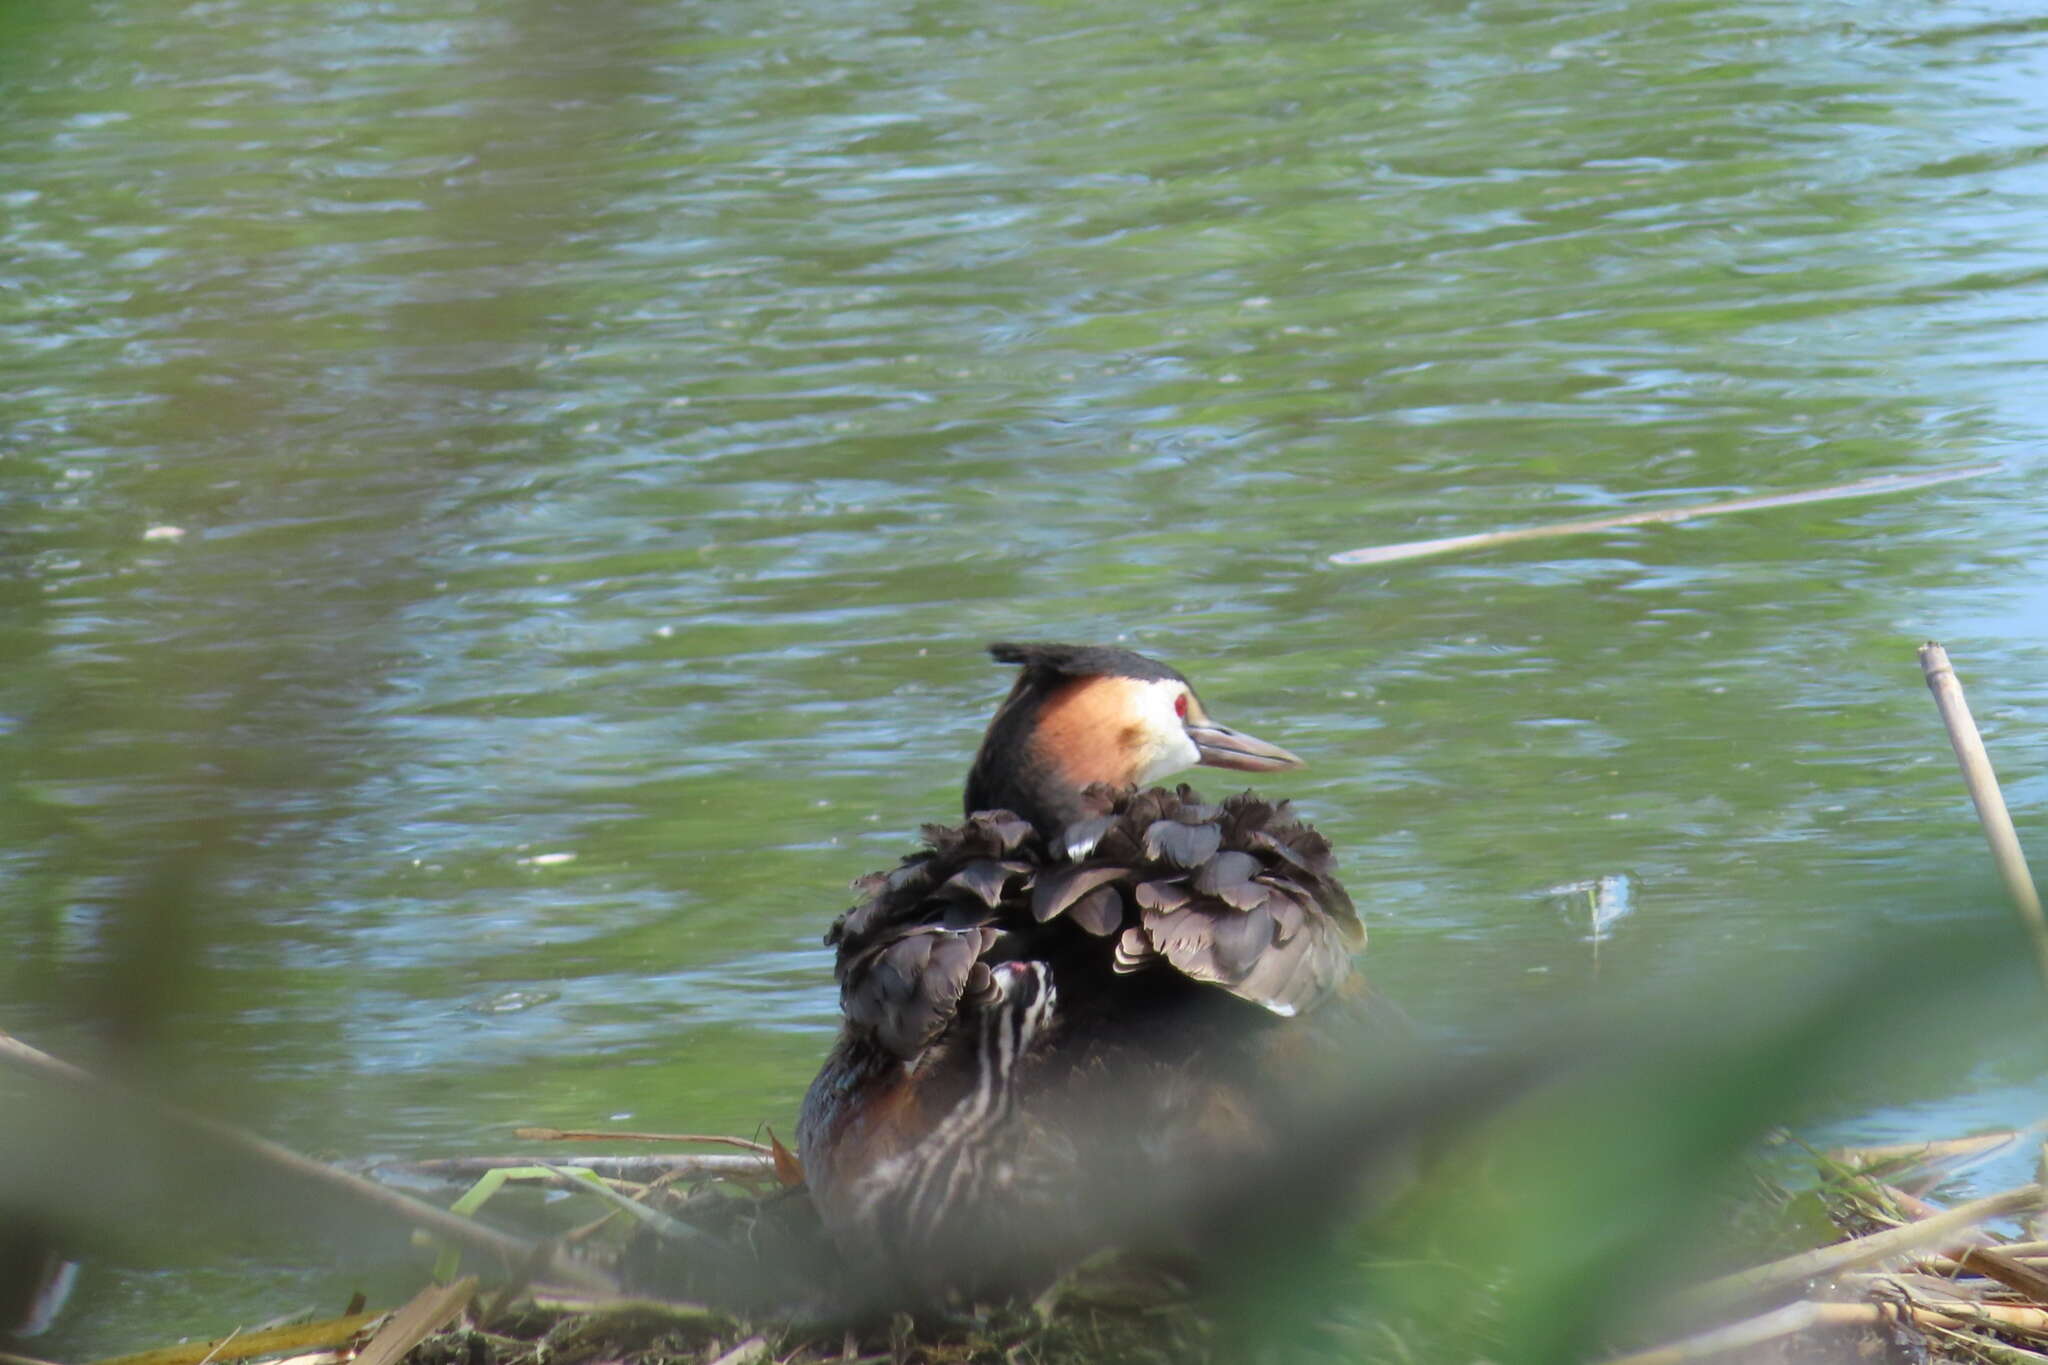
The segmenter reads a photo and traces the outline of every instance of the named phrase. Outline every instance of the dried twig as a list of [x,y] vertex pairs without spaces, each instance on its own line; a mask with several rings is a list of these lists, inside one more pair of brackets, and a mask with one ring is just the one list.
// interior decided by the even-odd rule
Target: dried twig
[[1358,549],[1330,555],[1331,562],[1342,564],[1374,564],[1425,557],[1461,550],[1488,548],[1533,539],[1592,533],[1641,524],[1681,522],[1697,518],[1822,501],[1891,493],[1987,475],[2004,469],[2001,463],[1993,462],[1919,472],[1884,475],[1841,484],[1678,507],[1656,509],[1500,531]]
[[1960,684],[1944,648],[1932,640],[1920,647],[1919,655],[1927,682],[1936,700],[2001,877],[2033,945],[2044,983],[2048,983],[2048,923],[1995,775]]

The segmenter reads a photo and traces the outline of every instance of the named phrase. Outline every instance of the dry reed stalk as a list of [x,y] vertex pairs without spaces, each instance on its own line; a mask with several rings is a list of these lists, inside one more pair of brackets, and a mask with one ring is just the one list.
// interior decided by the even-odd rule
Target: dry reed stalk
[[2042,1208],[2048,1191],[2035,1183],[1975,1200],[1921,1221],[1798,1254],[1765,1265],[1711,1280],[1677,1296],[1675,1301],[1685,1312],[1714,1313],[1758,1296],[1787,1289],[1813,1279],[1940,1245],[1990,1219]]
[[1879,1183],[1876,1188],[1884,1193],[1910,1221],[1922,1220],[1939,1215],[1944,1209],[1892,1185]]
[[134,1354],[104,1359],[95,1365],[200,1365],[204,1362],[226,1362],[291,1351],[308,1351],[342,1346],[390,1315],[386,1313],[361,1313],[340,1318],[244,1333],[238,1332],[219,1339],[183,1343]]
[[599,1130],[564,1130],[546,1127],[523,1127],[515,1130],[513,1135],[524,1140],[547,1141],[602,1141],[606,1140],[727,1145],[766,1155],[772,1153],[769,1145],[748,1139],[723,1135],[673,1134]]
[[[2009,1254],[2005,1247],[1970,1247],[1953,1248],[1944,1258],[1964,1273],[1982,1276],[2023,1295],[2034,1302],[2048,1306],[2048,1274]],[[1942,1208],[1890,1185],[1880,1184],[1876,1187],[1911,1220],[1925,1220],[1942,1214]]]
[[1830,1285],[1835,1289],[1865,1297],[1893,1299],[1903,1295],[1918,1305],[1935,1307],[1976,1305],[2001,1288],[1995,1282],[1964,1274],[1958,1267],[1944,1273],[1927,1268],[1934,1264],[1934,1257],[1915,1263],[1918,1268],[1893,1271],[1848,1271],[1831,1277]]
[[378,1162],[374,1169],[396,1175],[423,1176],[449,1180],[475,1180],[495,1169],[528,1168],[540,1164],[556,1168],[588,1170],[605,1179],[647,1184],[665,1180],[728,1177],[774,1180],[776,1176],[772,1156],[747,1154],[658,1154],[629,1156],[549,1157],[491,1155],[423,1159],[410,1162]]
[[2024,1296],[2033,1303],[2048,1308],[2048,1274],[2024,1261],[2004,1253],[2003,1248],[1985,1247],[1962,1248],[1954,1260],[1966,1271],[1995,1281]]
[[502,1259],[509,1266],[540,1254],[548,1275],[570,1285],[606,1292],[616,1291],[611,1277],[531,1240],[505,1233],[418,1200],[370,1180],[310,1159],[278,1144],[216,1120],[152,1100],[37,1049],[0,1030],[0,1063],[48,1081],[125,1106],[137,1118],[161,1124],[164,1128],[290,1178],[311,1189],[431,1232],[469,1249]]
[[1801,1301],[1734,1324],[1704,1332],[1646,1351],[1609,1359],[1603,1365],[1684,1365],[1743,1350],[1817,1327],[1875,1327],[1904,1321],[1922,1329],[1951,1329],[1978,1326],[2001,1326],[2032,1333],[2048,1331],[2048,1308],[1993,1304],[1951,1305],[1953,1311],[1895,1303],[1844,1303]]
[[757,1365],[771,1358],[772,1353],[765,1336],[756,1335],[748,1338],[718,1357],[711,1365]]
[[[1972,1273],[1964,1269],[1961,1262],[1954,1257],[1944,1253],[1921,1257],[1916,1263],[1924,1267],[1931,1273],[1949,1278]],[[2048,1258],[2041,1255],[2013,1255],[2010,1247],[2023,1244],[2001,1244],[1995,1248],[1999,1253],[2023,1264],[2039,1269],[2048,1270]]]
[[468,1307],[479,1285],[475,1276],[469,1276],[448,1285],[430,1285],[390,1316],[363,1347],[352,1365],[397,1365],[418,1344],[450,1324]]
[[1933,693],[2001,877],[2030,938],[2044,982],[2048,985],[2048,923],[1993,769],[1948,654],[1938,641],[1922,644],[1919,655],[1928,686]]
[[1946,1140],[1833,1148],[1825,1154],[1828,1160],[1841,1165],[1860,1168],[1891,1161],[1903,1161],[1918,1165],[1958,1158],[1973,1158],[1988,1155],[2026,1135],[2048,1129],[2048,1120],[2040,1120],[2023,1128],[2005,1130]]

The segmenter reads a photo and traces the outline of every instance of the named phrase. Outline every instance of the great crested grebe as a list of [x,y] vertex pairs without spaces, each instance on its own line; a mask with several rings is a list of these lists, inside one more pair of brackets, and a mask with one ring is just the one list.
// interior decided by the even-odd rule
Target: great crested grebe
[[829,1232],[873,1292],[920,1300],[1030,1292],[1107,1243],[1203,1236],[1191,1217],[1146,1220],[1147,1208],[1185,1205],[1164,1187],[1248,1160],[1275,1159],[1305,1054],[1327,1049],[1300,1019],[1344,988],[1365,931],[1333,872],[1328,842],[1278,804],[1244,793],[1210,805],[1184,785],[1172,791],[1146,785],[1192,765],[1265,773],[1302,766],[1294,754],[1213,721],[1179,671],[1128,650],[1103,647],[997,643],[989,653],[1023,669],[989,726],[966,780],[964,824],[925,827],[926,849],[854,884],[864,898],[831,925],[844,1028],[802,1104],[798,1144],[813,1199]]

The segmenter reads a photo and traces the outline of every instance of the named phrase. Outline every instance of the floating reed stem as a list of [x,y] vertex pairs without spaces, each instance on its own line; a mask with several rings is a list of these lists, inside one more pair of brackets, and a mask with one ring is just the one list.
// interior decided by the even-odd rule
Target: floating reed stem
[[1930,641],[1920,646],[1919,655],[1925,677],[1942,716],[2000,876],[2032,943],[2044,983],[2048,985],[2048,923],[1998,782],[1959,681],[1943,645]]

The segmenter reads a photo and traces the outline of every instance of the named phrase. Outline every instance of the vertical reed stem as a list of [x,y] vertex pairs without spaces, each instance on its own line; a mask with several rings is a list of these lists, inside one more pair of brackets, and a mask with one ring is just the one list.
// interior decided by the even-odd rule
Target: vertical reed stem
[[1942,644],[1930,641],[1919,648],[1924,675],[1947,727],[1958,761],[2001,877],[2033,945],[2044,983],[2048,983],[2048,922],[1987,753],[1950,660]]

